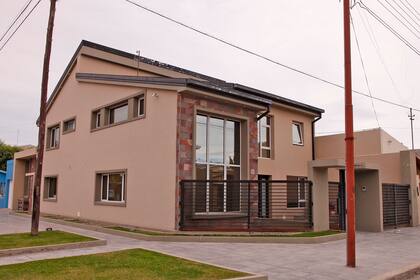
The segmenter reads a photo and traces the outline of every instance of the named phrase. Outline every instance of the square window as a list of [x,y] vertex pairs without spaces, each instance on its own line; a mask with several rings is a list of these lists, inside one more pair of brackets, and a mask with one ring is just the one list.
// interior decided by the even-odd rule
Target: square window
[[109,124],[119,123],[120,122],[128,120],[128,104],[126,103],[121,105],[120,105],[109,109]]
[[97,182],[98,187],[96,193],[97,201],[108,202],[125,202],[124,194],[125,195],[125,172],[114,172],[112,173],[105,173],[97,174],[97,178],[99,181],[99,185]]
[[65,133],[75,131],[76,127],[76,120],[74,119],[69,119],[71,120],[64,121],[63,124],[63,133]]

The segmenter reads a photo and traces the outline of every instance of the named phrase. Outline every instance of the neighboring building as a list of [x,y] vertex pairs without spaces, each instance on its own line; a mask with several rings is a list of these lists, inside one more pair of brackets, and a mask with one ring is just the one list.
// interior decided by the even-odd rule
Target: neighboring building
[[29,148],[29,149],[18,152],[14,154],[13,167],[13,179],[10,185],[9,194],[9,208],[18,211],[30,211],[32,208],[32,201],[34,178],[35,173],[36,153],[36,148]]
[[[313,122],[321,117],[323,110],[259,90],[232,83],[89,42],[83,41],[74,55],[48,102],[46,128],[46,147],[44,156],[41,211],[46,213],[163,230],[191,229],[246,230],[250,221],[261,230],[311,229],[310,191],[309,184],[301,180],[308,176],[307,162],[313,159]],[[266,180],[282,180],[275,189],[265,184]],[[180,186],[182,180],[213,180],[206,185],[186,181]],[[257,180],[261,183],[230,183],[236,180]],[[25,195],[18,193],[15,186],[14,203]],[[15,175],[22,169],[15,165]],[[214,180],[229,180],[219,184]]]
[[8,202],[8,191],[6,187],[6,171],[0,170],[0,208],[7,208]]
[[[420,156],[415,150],[410,150],[396,139],[383,130],[379,128],[377,129],[355,132],[356,195],[356,225],[359,230],[376,231],[381,231],[385,228],[402,226],[406,225],[417,226],[420,222],[420,203],[419,192]],[[324,185],[329,181],[329,225],[333,228],[339,227],[340,216],[343,223],[344,217],[344,209],[340,208],[340,204],[344,205],[344,200],[339,201],[339,192],[343,193],[341,198],[344,199],[344,161],[345,155],[344,134],[315,137],[315,148],[316,160],[311,163],[311,167],[316,167],[320,173],[324,172],[328,176],[321,180]],[[328,217],[325,208],[322,217]]]

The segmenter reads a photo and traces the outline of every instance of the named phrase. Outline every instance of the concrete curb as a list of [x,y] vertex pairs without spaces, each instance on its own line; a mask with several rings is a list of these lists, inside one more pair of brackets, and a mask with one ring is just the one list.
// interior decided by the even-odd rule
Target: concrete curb
[[41,246],[26,247],[20,248],[16,248],[0,250],[0,257],[12,256],[22,254],[28,254],[41,252],[71,249],[86,248],[91,247],[102,246],[107,244],[107,240],[102,240],[97,240],[88,241],[80,242],[69,243],[61,244],[57,244]]
[[[148,241],[173,242],[198,242],[221,243],[257,243],[280,244],[317,244],[346,239],[346,234],[342,233],[331,235],[315,237],[298,237],[250,236],[208,236],[204,235],[202,236],[170,235],[163,235],[159,236],[151,235],[146,235],[139,233],[122,231],[104,227],[103,226],[73,222],[50,218],[41,217],[41,220],[52,223],[80,228],[89,230],[131,238],[139,240]],[[23,217],[28,217],[24,214],[12,213],[11,214]]]
[[420,275],[420,263],[416,263],[401,268],[393,271],[388,272],[384,274],[371,278],[370,280],[404,280],[413,278],[415,276]]

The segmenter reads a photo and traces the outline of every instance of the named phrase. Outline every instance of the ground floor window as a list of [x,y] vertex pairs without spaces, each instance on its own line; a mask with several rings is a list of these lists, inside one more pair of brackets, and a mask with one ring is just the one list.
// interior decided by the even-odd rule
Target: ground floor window
[[271,176],[265,175],[258,175],[258,181],[259,179],[258,188],[258,217],[261,218],[269,218],[270,216],[270,184]]
[[125,202],[125,172],[111,172],[109,173],[101,173],[97,175],[99,181],[100,187],[99,192],[100,190],[100,195],[99,200],[106,202]]
[[57,198],[57,177],[45,177],[44,180],[44,199],[56,200]]
[[303,180],[301,179],[306,179],[306,177],[292,176],[287,176],[287,180],[290,182],[287,182],[287,207],[290,208],[302,208],[306,207],[306,201],[307,193],[306,184],[299,181]]

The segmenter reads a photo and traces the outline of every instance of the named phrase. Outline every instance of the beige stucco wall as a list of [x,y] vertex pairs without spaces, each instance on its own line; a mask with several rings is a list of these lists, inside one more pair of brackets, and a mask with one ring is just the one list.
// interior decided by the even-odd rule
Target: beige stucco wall
[[408,150],[408,148],[391,135],[385,131],[381,129],[380,131],[381,135],[381,147],[382,153],[396,153],[401,151]]
[[[312,160],[312,144],[311,123],[315,116],[296,111],[294,111],[275,105],[270,110],[270,115],[273,121],[272,128],[272,141],[273,145],[272,150],[273,155],[271,159],[263,158],[258,158],[258,173],[261,175],[271,175],[273,180],[285,180],[288,175],[295,176],[308,176],[307,162]],[[295,121],[303,123],[304,144],[303,146],[293,145],[292,140],[292,122]]]
[[[104,67],[103,63],[87,58],[79,58],[79,64],[74,68],[49,111],[47,117],[47,126],[60,122],[62,131],[62,121],[76,115],[76,132],[60,135],[60,149],[45,151],[43,176],[58,175],[57,192],[57,202],[41,201],[41,212],[125,224],[143,227],[171,230],[175,229],[176,148],[177,92],[161,90],[146,90],[146,118],[91,132],[91,111],[95,108],[138,93],[140,88],[85,83],[77,82],[75,78],[75,71],[102,73],[102,68],[107,73],[113,73],[111,64]],[[95,180],[95,171],[127,169],[127,200],[126,207],[94,205]],[[132,69],[121,72],[120,66],[115,66],[119,74],[137,73]],[[151,96],[157,92],[158,97]]]

